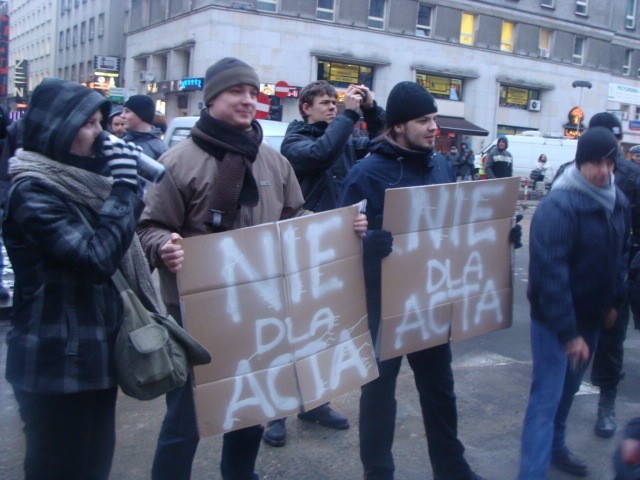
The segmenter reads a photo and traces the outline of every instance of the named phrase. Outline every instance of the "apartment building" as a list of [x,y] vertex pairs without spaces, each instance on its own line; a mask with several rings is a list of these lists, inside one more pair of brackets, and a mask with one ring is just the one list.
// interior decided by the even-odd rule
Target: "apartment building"
[[[400,80],[413,80],[424,85],[438,98],[442,141],[469,141],[476,151],[499,133],[518,133],[529,130],[568,135],[577,133],[594,113],[608,109],[623,118],[626,144],[640,143],[640,40],[636,0],[613,0],[605,3],[592,0],[497,0],[493,1],[395,0],[132,0],[128,19],[127,54],[124,76],[128,91],[151,94],[169,117],[197,113],[202,106],[201,81],[207,67],[224,56],[237,56],[255,67],[273,104],[279,102],[284,120],[297,119],[297,90],[314,79],[325,78],[341,90],[351,83],[364,83],[374,90],[377,100],[383,105],[392,86]],[[285,99],[275,95],[275,83],[291,87]]]

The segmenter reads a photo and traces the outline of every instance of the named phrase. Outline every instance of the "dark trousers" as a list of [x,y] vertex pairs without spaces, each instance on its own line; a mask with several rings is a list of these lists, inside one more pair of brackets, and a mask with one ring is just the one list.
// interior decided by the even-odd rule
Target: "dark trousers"
[[626,333],[630,317],[629,303],[627,302],[619,309],[617,319],[614,325],[611,329],[602,329],[595,353],[591,373],[591,380],[592,384],[601,388],[601,390],[615,390],[623,376],[623,361],[624,349],[623,344],[626,338]]
[[[190,480],[192,465],[199,441],[199,436],[190,377],[184,386],[169,392],[166,396],[167,411],[160,432],[152,468],[152,480]],[[263,431],[262,425],[257,425],[224,434],[220,468],[223,480],[254,480],[258,478],[254,471]],[[168,306],[168,312],[182,324],[178,307]]]
[[26,438],[26,452],[24,464],[25,480],[108,480],[115,447],[115,409],[117,388],[68,394],[43,394],[14,389],[14,394],[18,403]]
[[[419,395],[424,425],[427,436],[429,454],[435,480],[464,480],[470,477],[472,471],[464,458],[464,448],[457,436],[457,411],[453,375],[451,367],[452,356],[449,343],[407,355],[409,363],[414,373],[414,379]],[[363,386],[360,401],[360,418],[359,422],[360,454],[366,480],[393,480],[395,467],[392,452],[396,415],[396,402],[395,395],[396,383],[403,357],[399,357],[378,363],[380,377]]]

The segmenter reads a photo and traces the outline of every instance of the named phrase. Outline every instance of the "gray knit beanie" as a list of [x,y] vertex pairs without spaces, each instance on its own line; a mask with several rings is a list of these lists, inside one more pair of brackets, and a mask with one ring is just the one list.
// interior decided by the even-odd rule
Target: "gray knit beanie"
[[610,129],[602,126],[589,127],[578,139],[575,161],[578,167],[583,164],[590,161],[598,161],[604,158],[612,159],[615,162],[618,152],[618,144],[614,135]]
[[206,72],[204,89],[203,93],[205,104],[208,104],[210,100],[226,89],[236,85],[250,85],[258,89],[260,88],[260,82],[256,71],[250,66],[241,60],[231,57],[226,57],[209,67]]
[[410,121],[417,118],[438,112],[434,96],[422,86],[414,82],[408,81],[397,83],[390,92],[387,102],[386,113],[386,122],[387,126],[392,126]]

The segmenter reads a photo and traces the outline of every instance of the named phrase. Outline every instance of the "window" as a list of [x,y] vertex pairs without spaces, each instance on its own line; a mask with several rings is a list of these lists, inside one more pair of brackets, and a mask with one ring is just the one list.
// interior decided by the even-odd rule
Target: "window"
[[540,28],[539,45],[539,57],[547,60],[550,56],[551,38],[551,30],[544,28]]
[[635,27],[636,3],[636,0],[628,0],[627,7],[625,23],[625,28],[632,29],[636,28]]
[[100,13],[98,19],[98,29],[97,33],[98,37],[102,37],[104,35],[105,25],[105,18],[104,13]]
[[419,4],[418,9],[418,13],[416,29],[416,36],[430,37],[431,33],[431,15],[432,7],[423,4]]
[[506,21],[502,21],[501,45],[500,48],[502,52],[513,52],[514,25],[514,23]]
[[66,31],[66,40],[65,45],[67,49],[70,48],[71,44],[71,32],[70,28],[67,28]]
[[257,3],[256,7],[258,11],[277,12],[277,0],[258,0]]
[[64,48],[64,31],[60,31],[59,34],[59,49],[61,52]]
[[532,90],[524,88],[501,84],[500,87],[499,106],[502,107],[513,108],[527,110],[530,100],[540,100],[540,91],[536,90]]
[[462,79],[437,76],[423,73],[416,73],[416,82],[421,85],[426,89],[437,99],[442,99],[456,101],[462,101],[462,89],[463,83]]
[[631,49],[625,49],[625,54],[623,68],[623,75],[630,75],[631,67],[632,51]]
[[76,24],[73,28],[73,45],[76,46],[78,42],[78,27]]
[[346,88],[351,84],[363,84],[372,90],[373,67],[354,64],[348,64],[321,60],[318,63],[318,80],[326,80],[334,86],[340,88]]
[[83,43],[85,43],[86,39],[86,21],[83,21],[81,24],[80,38],[80,42]]
[[577,65],[582,65],[583,61],[584,46],[585,40],[581,37],[576,37],[575,39],[573,56],[572,58],[572,62]]
[[370,0],[368,23],[369,27],[380,29],[384,29],[384,20],[385,0]]
[[555,1],[553,0],[541,0],[540,6],[547,8],[555,8]]
[[317,19],[321,20],[334,21],[335,0],[317,0],[317,8],[316,15]]
[[89,29],[88,36],[90,41],[94,39],[95,29],[95,22],[93,16],[89,21]]
[[576,8],[575,13],[579,15],[587,15],[588,0],[576,0]]
[[466,13],[462,13],[460,35],[460,43],[466,45],[474,45],[475,23],[475,16],[471,14]]

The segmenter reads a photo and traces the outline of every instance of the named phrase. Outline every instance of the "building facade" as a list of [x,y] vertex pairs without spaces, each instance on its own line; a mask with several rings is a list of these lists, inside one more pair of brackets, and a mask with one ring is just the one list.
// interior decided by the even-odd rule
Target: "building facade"
[[[392,86],[400,80],[413,80],[425,85],[438,99],[442,141],[469,141],[476,151],[499,133],[518,133],[529,130],[566,135],[576,134],[594,113],[605,110],[615,112],[623,121],[627,144],[640,143],[640,130],[634,130],[640,117],[640,28],[637,23],[637,0],[614,0],[610,2],[542,0],[451,1],[431,0],[253,0],[237,1],[193,0],[132,0],[128,21],[125,81],[128,92],[149,93],[170,117],[196,114],[203,105],[200,83],[207,67],[224,56],[237,56],[256,68],[273,103],[280,104],[284,121],[298,118],[296,88],[323,77],[342,90],[350,83],[364,83],[371,87],[382,106]],[[292,87],[284,99],[273,94],[276,84]]]

